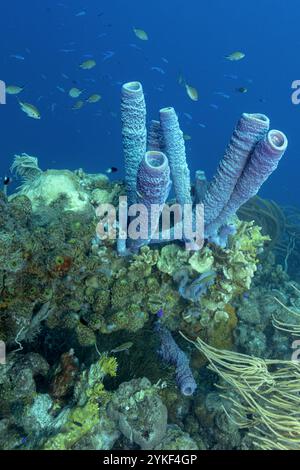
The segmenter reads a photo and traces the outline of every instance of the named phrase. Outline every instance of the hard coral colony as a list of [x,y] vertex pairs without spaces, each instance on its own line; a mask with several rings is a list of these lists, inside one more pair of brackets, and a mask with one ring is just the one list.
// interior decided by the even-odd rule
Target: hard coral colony
[[[29,436],[27,447],[45,449],[110,449],[122,446],[128,448],[161,449],[173,442],[177,449],[196,449],[213,446],[209,438],[202,439],[209,413],[220,420],[213,439],[226,440],[220,422],[227,417],[212,399],[204,411],[203,386],[199,387],[201,367],[218,359],[215,349],[233,349],[238,322],[236,303],[249,288],[259,263],[259,255],[267,238],[253,222],[242,222],[236,215],[239,208],[259,191],[261,186],[276,168],[287,147],[287,137],[279,130],[270,130],[269,118],[261,114],[242,114],[212,181],[209,185],[202,171],[197,172],[195,184],[192,184],[186,157],[185,142],[175,110],[169,106],[160,110],[158,121],[152,121],[147,137],[146,108],[142,85],[137,81],[123,84],[121,110],[123,146],[125,162],[125,182],[110,182],[106,176],[86,174],[82,171],[54,170],[42,171],[34,157],[24,154],[15,158],[13,167],[24,183],[15,195],[1,194],[0,250],[1,268],[0,338],[7,344],[7,363],[0,371],[1,447],[16,448],[24,433]],[[127,196],[129,205],[139,203],[149,208],[154,204],[161,206],[168,201],[172,184],[176,202],[180,207],[191,205],[190,220],[195,229],[197,205],[204,203],[204,247],[188,251],[185,245],[193,241],[185,232],[180,239],[176,238],[176,226],[171,227],[169,241],[161,231],[156,239],[147,219],[148,235],[136,240],[125,238],[120,226],[117,241],[95,235],[96,223],[94,208],[102,204],[118,205],[119,196]],[[185,341],[180,348],[175,341],[178,331],[193,341],[200,337],[192,353]],[[129,351],[115,343],[131,342],[134,333],[135,341]],[[159,231],[161,211],[157,211],[153,227]],[[190,406],[195,411],[188,420]],[[109,356],[112,349],[118,357]],[[143,346],[148,339],[149,349]]]

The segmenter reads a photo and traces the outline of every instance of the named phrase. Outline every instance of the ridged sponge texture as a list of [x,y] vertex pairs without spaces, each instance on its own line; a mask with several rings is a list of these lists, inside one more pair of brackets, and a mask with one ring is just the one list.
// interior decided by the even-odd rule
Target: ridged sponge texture
[[159,224],[159,220],[162,208],[168,197],[171,185],[170,174],[170,170],[167,157],[164,153],[157,151],[148,151],[140,164],[137,177],[137,203],[142,204],[146,211],[141,210],[139,214],[139,220],[143,225],[143,227],[148,227],[148,232],[146,237],[142,237],[137,240],[129,240],[129,247],[131,251],[137,251],[140,247],[149,243]]
[[287,137],[281,131],[275,130],[271,130],[262,140],[258,142],[242,174],[237,183],[229,201],[219,216],[207,229],[208,233],[215,232],[222,225],[226,223],[232,215],[236,213],[238,209],[252,197],[256,195],[264,182],[265,182],[277,167],[280,160],[286,151],[288,144]]
[[238,180],[242,173],[250,155],[257,143],[266,135],[269,130],[270,122],[268,118],[262,114],[253,114],[243,113],[235,128],[224,156],[219,165],[216,173],[206,193],[204,201],[205,215],[205,225],[209,224],[218,217],[230,198]]
[[164,152],[165,148],[164,149],[163,135],[161,127],[160,122],[156,120],[152,120],[149,125],[147,143],[147,150],[150,151],[160,151]]
[[123,85],[122,90],[121,112],[122,128],[122,139],[125,162],[125,180],[127,188],[128,203],[132,204],[136,202],[136,186],[138,169],[141,162],[145,155],[147,142],[146,119],[146,108],[142,85],[138,82],[130,82]]
[[169,161],[174,189],[177,202],[183,206],[185,204],[192,204],[190,174],[186,159],[185,144],[182,131],[180,129],[178,119],[174,108],[164,108],[160,110],[160,120],[165,151]]

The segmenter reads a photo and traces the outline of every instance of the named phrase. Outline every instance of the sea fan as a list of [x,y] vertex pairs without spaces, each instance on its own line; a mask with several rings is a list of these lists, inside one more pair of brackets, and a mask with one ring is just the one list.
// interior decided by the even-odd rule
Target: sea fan
[[20,154],[22,155],[15,155],[13,163],[10,169],[12,173],[13,172],[23,180],[23,184],[27,184],[27,183],[31,182],[39,176],[42,172],[38,165],[38,159],[29,155],[25,153]]

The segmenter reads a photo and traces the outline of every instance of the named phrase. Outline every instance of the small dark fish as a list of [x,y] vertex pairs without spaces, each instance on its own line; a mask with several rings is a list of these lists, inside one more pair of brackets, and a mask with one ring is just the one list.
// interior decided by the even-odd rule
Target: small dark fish
[[12,178],[11,178],[7,176],[6,175],[3,179],[3,182],[4,186],[8,186],[12,181]]
[[163,310],[161,307],[156,314],[156,315],[158,318],[162,318],[164,313],[163,314]]
[[238,87],[240,88],[236,88],[236,91],[240,93],[244,93],[243,94],[248,92],[248,89],[245,87]]
[[107,173],[109,174],[118,172],[118,168],[114,167],[111,167],[107,169],[106,172]]
[[81,423],[77,421],[73,421],[73,423],[79,427],[82,427],[83,426],[82,423]]

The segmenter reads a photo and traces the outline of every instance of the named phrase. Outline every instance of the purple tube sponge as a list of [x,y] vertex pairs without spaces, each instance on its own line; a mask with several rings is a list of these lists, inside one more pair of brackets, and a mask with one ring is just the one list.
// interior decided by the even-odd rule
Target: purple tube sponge
[[277,167],[280,160],[286,151],[288,144],[287,137],[281,132],[277,130],[270,130],[265,138],[258,142],[244,170],[235,187],[230,199],[216,220],[206,228],[208,233],[215,233],[221,226],[227,222],[230,217],[236,213],[238,209],[252,197],[256,195],[263,184]]
[[147,138],[146,127],[146,108],[142,86],[139,82],[130,82],[123,85],[122,90],[121,115],[122,125],[123,148],[125,160],[125,180],[127,187],[128,204],[132,204],[136,202],[136,184],[138,168],[146,152],[146,142]]
[[163,135],[161,127],[160,122],[153,119],[150,123],[148,132],[147,145],[147,150],[150,151],[160,151],[164,152],[165,148],[164,149]]
[[162,359],[164,361],[175,366],[176,368],[176,380],[177,384],[180,389],[182,394],[186,396],[191,396],[195,391],[197,387],[196,383],[189,365],[189,360],[186,355],[178,346],[174,340],[169,330],[162,325],[158,320],[155,325],[155,330],[158,334],[160,338],[161,345],[158,353]]
[[165,151],[169,161],[174,188],[177,202],[183,206],[185,204],[192,204],[191,193],[190,172],[186,161],[185,144],[182,131],[180,129],[178,119],[176,114],[174,108],[168,107],[160,110],[160,121],[163,134],[163,139],[165,146]]
[[137,177],[137,203],[143,205],[147,211],[141,211],[139,215],[139,220],[148,230],[147,237],[136,240],[129,239],[129,246],[131,251],[136,251],[142,246],[150,243],[152,237],[157,229],[162,208],[168,197],[171,185],[170,174],[170,170],[167,158],[164,153],[157,151],[148,151],[145,155],[139,167]]
[[262,139],[268,132],[270,123],[268,118],[262,114],[248,114],[244,113],[237,124],[223,158],[220,163],[216,173],[206,193],[204,201],[205,213],[205,224],[208,225],[218,217],[229,200],[238,180],[242,173],[250,155],[258,141]]

